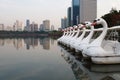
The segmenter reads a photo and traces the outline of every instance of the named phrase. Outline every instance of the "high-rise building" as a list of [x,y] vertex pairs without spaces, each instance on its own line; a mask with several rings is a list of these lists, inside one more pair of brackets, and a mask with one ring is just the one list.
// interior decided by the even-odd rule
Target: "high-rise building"
[[80,10],[79,12],[80,8],[79,10],[80,6],[80,1],[82,0],[72,0],[72,5],[71,14],[72,26],[74,25],[78,25],[76,24],[80,23],[80,17],[79,19],[80,15]]
[[65,17],[61,19],[61,28],[63,29],[68,27],[68,22],[66,17]]
[[69,7],[67,13],[68,22],[68,26],[71,26],[71,21],[72,23],[71,18],[71,7]]
[[30,20],[28,18],[26,21],[26,25],[24,29],[26,31],[31,31],[30,24]]
[[38,24],[37,24],[34,22],[33,21],[31,25],[30,23],[31,32],[39,31],[38,30]]
[[44,31],[44,25],[42,24],[40,24],[39,31]]
[[0,24],[0,30],[4,30],[4,24]]
[[50,20],[44,20],[43,23],[44,27],[44,31],[50,31]]
[[13,27],[9,26],[7,26],[6,29],[8,31],[13,31]]
[[97,16],[97,0],[80,0],[79,4],[80,2],[80,11],[79,9],[80,13],[80,22],[91,21],[93,21]]
[[54,29],[54,25],[51,25],[51,31],[55,30]]
[[27,28],[30,24],[30,20],[26,20],[26,26]]
[[23,23],[17,20],[16,21],[13,26],[15,32],[16,31],[22,31],[23,29],[22,24]]

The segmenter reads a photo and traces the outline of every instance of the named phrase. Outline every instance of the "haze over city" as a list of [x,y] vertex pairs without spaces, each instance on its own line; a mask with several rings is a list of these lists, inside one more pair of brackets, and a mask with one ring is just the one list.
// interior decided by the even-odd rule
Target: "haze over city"
[[[43,20],[48,19],[51,21],[51,24],[55,25],[56,29],[61,26],[60,24],[61,18],[67,15],[67,9],[70,5],[71,7],[71,0],[59,0],[61,1],[53,0],[0,0],[0,11],[1,9],[0,18],[0,23],[2,23],[6,25],[11,25],[9,26],[13,25],[13,23],[17,20],[19,20],[23,22],[24,25],[26,20],[26,19],[30,19],[31,21],[35,21],[36,23],[41,24]],[[118,10],[120,10],[120,5],[119,7],[120,3],[119,0],[96,0],[98,1],[97,5],[98,4],[97,16],[100,17],[105,14],[106,14],[110,11],[112,7],[114,7]]]

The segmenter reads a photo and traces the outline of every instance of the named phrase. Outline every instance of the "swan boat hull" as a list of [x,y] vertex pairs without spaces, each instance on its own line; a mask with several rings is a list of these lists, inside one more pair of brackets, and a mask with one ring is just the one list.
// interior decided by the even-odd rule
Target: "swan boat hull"
[[120,64],[120,56],[111,56],[107,57],[91,57],[92,62],[96,64]]

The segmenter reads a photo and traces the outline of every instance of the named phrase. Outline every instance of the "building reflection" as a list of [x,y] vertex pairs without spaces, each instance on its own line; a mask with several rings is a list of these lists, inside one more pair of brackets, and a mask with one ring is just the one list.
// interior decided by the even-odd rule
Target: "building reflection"
[[50,38],[42,37],[44,38],[26,38],[22,39],[24,38],[20,38],[6,39],[0,39],[0,46],[4,46],[5,44],[9,45],[7,44],[13,44],[13,45],[18,51],[21,47],[22,48],[25,46],[28,51],[30,48],[35,48],[39,47],[39,43],[43,48],[43,49],[48,50],[50,49],[50,41],[52,45],[53,43],[54,45],[54,40],[50,40]]
[[51,45],[54,45],[54,39],[51,38]]
[[50,49],[50,38],[40,38],[39,41],[40,41],[40,45],[43,46],[43,49],[48,50]]
[[24,40],[24,41],[26,45],[26,49],[28,49],[29,51],[30,47],[36,48],[34,47],[38,47],[38,38],[27,38],[25,39]]
[[23,39],[19,38],[17,39],[13,39],[13,44],[14,46],[17,50],[23,47]]
[[5,43],[8,44],[13,44],[13,39],[4,39]]
[[5,42],[4,39],[0,39],[0,46],[4,46]]

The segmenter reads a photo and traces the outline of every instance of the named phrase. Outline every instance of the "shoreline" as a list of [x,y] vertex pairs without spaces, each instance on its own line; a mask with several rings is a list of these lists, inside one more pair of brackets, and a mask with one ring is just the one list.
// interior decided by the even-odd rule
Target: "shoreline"
[[21,32],[15,31],[17,32],[11,31],[0,31],[0,38],[12,38],[17,37],[15,38],[19,37],[23,38],[32,37],[58,37],[62,36],[62,33],[58,31],[53,32],[55,31],[49,32]]

